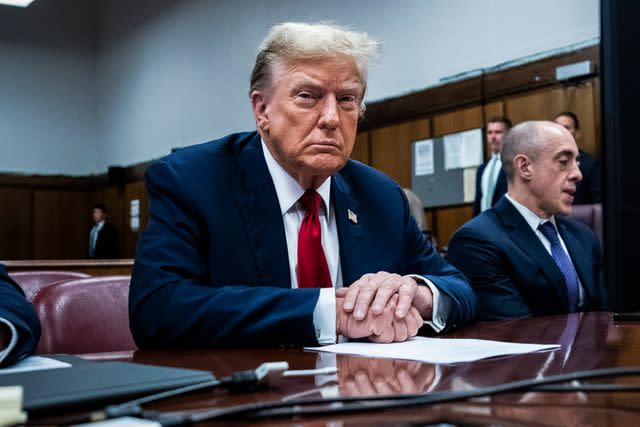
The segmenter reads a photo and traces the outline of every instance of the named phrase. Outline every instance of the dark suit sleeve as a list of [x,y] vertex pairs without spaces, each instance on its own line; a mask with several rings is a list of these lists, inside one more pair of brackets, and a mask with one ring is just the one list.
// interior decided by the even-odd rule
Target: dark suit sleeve
[[4,266],[0,265],[0,317],[11,323],[16,329],[18,336],[17,342],[14,348],[0,364],[0,366],[6,366],[14,363],[32,354],[36,348],[41,334],[40,323],[38,318],[30,303],[25,298],[21,289],[7,274]]
[[[205,230],[186,191],[186,187],[170,165],[164,162],[158,162],[151,166],[146,173],[147,187],[149,194],[150,222],[138,242],[129,298],[130,324],[134,339],[139,347],[189,347],[303,345],[316,345],[317,341],[313,320],[313,313],[319,294],[319,289],[290,289],[261,286],[257,283],[212,283],[208,277],[216,277],[214,272],[208,272],[207,258],[213,250],[220,256],[233,257],[234,247],[207,248],[208,234],[217,230]],[[253,260],[247,260],[247,269],[255,268]],[[236,211],[227,215],[238,215]]]
[[119,258],[119,242],[117,230],[115,229],[113,225],[109,224],[107,238],[108,239],[107,250],[106,258],[115,259]]
[[604,259],[602,250],[599,239],[593,234],[592,252],[594,273],[596,280],[596,288],[595,302],[593,305],[593,310],[600,311],[607,311],[608,307],[607,292],[605,278],[605,274]]
[[481,186],[482,173],[484,169],[483,164],[477,169],[476,176],[476,190],[475,197],[473,205],[473,216],[477,216],[480,212],[480,204],[482,195]]
[[462,273],[451,265],[441,257],[435,248],[418,228],[410,213],[408,204],[403,192],[402,196],[405,200],[405,206],[406,212],[405,216],[406,232],[407,237],[405,246],[408,261],[405,270],[405,274],[419,274],[429,280],[444,294],[448,297],[451,302],[449,316],[445,321],[446,325],[442,333],[472,321],[477,317],[477,300],[467,280]]
[[508,269],[500,255],[501,249],[495,244],[481,231],[471,227],[463,227],[452,237],[447,254],[448,261],[461,270],[469,280],[478,300],[480,318],[484,320],[493,320],[524,317],[531,316],[530,308],[521,295],[516,284],[507,273]]
[[106,222],[99,234],[97,242],[96,241],[95,257],[99,259],[115,259],[119,257],[119,245],[117,232],[111,224],[107,223]]
[[592,167],[591,176],[591,187],[590,185],[592,203],[601,203],[602,199],[601,194],[601,177],[600,166],[597,160],[594,159]]

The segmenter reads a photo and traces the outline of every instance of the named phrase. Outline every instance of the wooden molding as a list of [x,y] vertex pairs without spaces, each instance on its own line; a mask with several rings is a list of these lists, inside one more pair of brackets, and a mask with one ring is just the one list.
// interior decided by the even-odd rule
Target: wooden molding
[[28,175],[20,174],[0,173],[0,187],[25,188],[31,188],[41,190],[54,189],[61,190],[91,190],[105,186],[108,182],[106,174],[99,175],[79,176],[51,175]]
[[[500,98],[540,88],[570,84],[575,82],[556,81],[555,69],[560,66],[589,59],[593,64],[593,74],[581,77],[579,81],[597,76],[600,69],[600,46],[592,46],[568,53],[557,55],[504,70],[486,74],[404,95],[367,104],[365,117],[359,124],[358,131],[366,131],[430,116],[468,106],[484,104],[494,101]],[[0,186],[24,187],[43,189],[91,189],[103,187],[107,185],[121,185],[144,180],[144,173],[153,160],[126,167],[112,167],[108,174],[79,177],[38,175],[0,174]]]
[[359,131],[365,131],[415,119],[428,117],[432,115],[463,107],[491,102],[502,97],[541,88],[575,83],[556,80],[555,69],[560,66],[586,60],[593,62],[593,74],[582,76],[579,80],[591,78],[599,74],[600,67],[599,46],[592,46],[568,53],[554,56],[500,71],[479,76],[423,90],[399,97],[378,101],[367,105],[364,119],[359,125]]

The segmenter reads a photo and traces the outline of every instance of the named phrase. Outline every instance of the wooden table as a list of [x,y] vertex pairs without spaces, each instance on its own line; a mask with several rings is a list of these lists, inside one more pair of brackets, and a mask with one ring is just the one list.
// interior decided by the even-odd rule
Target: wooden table
[[[411,392],[459,390],[587,369],[627,366],[640,366],[640,323],[628,322],[613,323],[611,313],[584,313],[565,316],[551,316],[509,321],[477,323],[446,336],[453,338],[476,338],[528,343],[564,343],[562,349],[555,351],[497,358],[471,363],[452,365],[437,365],[395,360],[337,356],[339,372],[335,380],[319,388],[314,377],[285,379],[275,388],[253,392],[232,394],[222,391],[204,391],[151,404],[144,408],[169,411],[227,407],[245,403],[275,401],[296,396],[319,397],[321,390],[328,394],[345,396],[395,392]],[[447,422],[457,424],[540,425],[600,425],[623,426],[640,424],[640,393],[530,393],[504,394],[504,395],[436,406],[396,410],[376,411],[350,415],[245,422],[229,421],[222,425],[328,425],[379,425]],[[197,350],[139,351],[127,353],[82,355],[87,358],[100,360],[113,359],[153,364],[209,370],[219,377],[241,370],[252,369],[267,361],[288,361],[291,369],[311,369],[317,366],[319,354],[298,349],[222,349],[218,350]],[[619,383],[640,380],[636,378],[614,380]],[[54,418],[31,420],[44,423]]]

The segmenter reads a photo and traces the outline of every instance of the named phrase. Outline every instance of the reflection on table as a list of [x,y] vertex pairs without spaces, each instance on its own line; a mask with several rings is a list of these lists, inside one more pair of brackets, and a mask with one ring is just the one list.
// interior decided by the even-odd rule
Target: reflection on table
[[[132,353],[83,355],[98,360],[126,360],[141,363],[209,370],[219,377],[241,370],[255,369],[260,363],[272,361],[288,361],[291,369],[312,369],[333,364],[338,367],[338,374],[306,377],[283,378],[276,387],[244,393],[230,393],[220,390],[199,392],[151,404],[147,408],[165,411],[210,409],[249,403],[309,398],[426,392],[469,389],[519,380],[597,368],[640,365],[640,325],[631,322],[614,324],[610,313],[580,313],[564,316],[553,316],[498,322],[483,322],[450,334],[446,338],[476,338],[528,343],[560,343],[563,347],[554,351],[504,357],[463,364],[439,365],[391,359],[378,359],[310,352],[297,349],[238,349],[137,351]],[[323,425],[340,420],[343,425],[354,424],[381,425],[400,422],[429,422],[556,425],[633,425],[640,422],[640,393],[530,393],[507,394],[438,406],[371,412],[333,417],[316,417],[300,420],[278,419],[259,421],[259,425]],[[629,382],[629,379],[620,379],[615,382]],[[228,425],[236,425],[237,421],[229,421]]]

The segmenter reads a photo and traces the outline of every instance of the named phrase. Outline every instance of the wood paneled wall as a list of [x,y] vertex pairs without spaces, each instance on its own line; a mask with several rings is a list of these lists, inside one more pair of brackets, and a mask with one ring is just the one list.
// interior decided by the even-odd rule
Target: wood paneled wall
[[[581,122],[581,137],[578,143],[581,148],[598,156],[600,152],[600,83],[597,73],[566,85],[555,81],[555,67],[580,60],[592,60],[597,71],[599,58],[597,46],[514,68],[446,85],[369,105],[355,142],[352,158],[377,168],[405,187],[411,187],[411,142],[480,127],[492,116],[505,115],[515,123],[527,120],[551,120],[559,112],[569,110],[577,114]],[[138,236],[148,222],[147,198],[143,177],[149,162],[129,168],[118,168],[119,183],[109,183],[107,176],[82,178],[54,177],[53,181],[17,176],[0,176],[0,259],[86,258],[91,218],[90,207],[97,203],[104,203],[109,210],[110,220],[119,231],[121,258],[133,258]],[[430,209],[425,212],[427,221],[441,246],[446,246],[455,230],[472,217],[471,204],[458,206]],[[135,199],[140,200],[140,231],[132,231],[130,225],[130,202]]]
[[33,200],[31,192],[16,188],[0,188],[0,198],[2,207],[0,209],[0,259],[29,259],[33,257],[33,235],[32,224]]
[[357,134],[355,143],[352,151],[351,158],[366,164],[370,164],[371,160],[371,147],[369,137],[370,136],[369,132],[362,132]]
[[[489,102],[434,114],[402,123],[364,130],[358,134],[358,141],[370,141],[370,165],[384,172],[404,187],[411,187],[411,143],[421,139],[440,136],[484,126],[485,122],[492,117],[502,115],[509,117],[515,124],[528,120],[552,120],[557,113],[568,110],[576,113],[581,121],[581,136],[578,144],[582,149],[598,156],[601,150],[598,136],[600,127],[600,91],[598,77],[592,77],[584,81],[564,86],[557,85],[542,89],[537,89],[503,97]],[[427,223],[436,237],[440,247],[446,246],[454,232],[472,217],[472,204],[458,206],[429,209],[426,212]],[[485,156],[489,155],[485,146]]]
[[573,111],[578,117],[581,125],[578,143],[579,147],[592,154],[599,156],[600,150],[599,138],[600,132],[600,87],[598,78],[593,78],[576,85],[533,91],[535,92],[514,96],[506,97],[504,101],[504,109],[506,114],[515,124],[527,120],[553,120],[555,115],[563,111]]
[[427,119],[421,119],[401,124],[387,127],[372,131],[370,136],[371,148],[371,166],[383,172],[394,179],[403,187],[411,187],[411,143],[417,140],[429,138],[431,134],[430,129],[430,121]]
[[33,220],[34,251],[32,256],[36,259],[75,259],[87,257],[88,249],[88,234],[90,227],[89,197],[87,191],[75,191],[43,190],[45,191],[34,191]]

